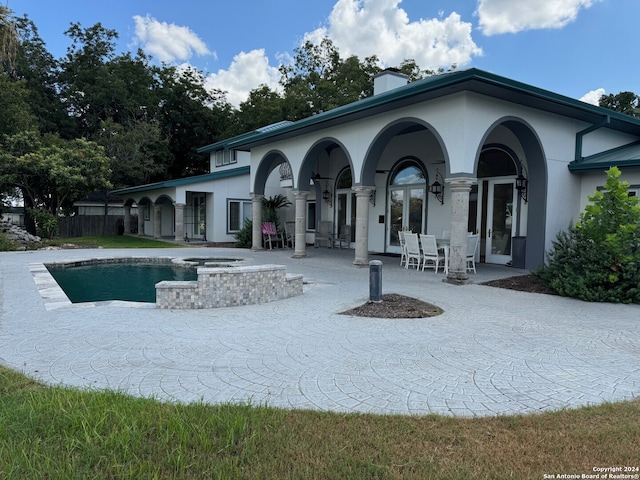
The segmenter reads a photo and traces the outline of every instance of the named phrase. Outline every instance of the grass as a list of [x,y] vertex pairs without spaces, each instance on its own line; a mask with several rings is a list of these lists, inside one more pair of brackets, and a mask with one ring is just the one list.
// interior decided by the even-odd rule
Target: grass
[[120,248],[178,248],[182,245],[169,242],[161,241],[142,237],[123,235],[113,235],[109,236],[93,236],[70,238],[57,238],[45,241],[46,245],[57,246],[61,246],[64,244],[74,244],[87,247]]
[[291,411],[246,405],[167,404],[148,399],[133,398],[117,392],[94,392],[42,385],[17,372],[0,367],[0,479],[28,479],[35,478],[68,479],[107,478],[130,479],[255,479],[541,479],[544,475],[561,473],[590,474],[596,466],[640,466],[640,400],[529,416],[465,419],[436,416],[382,416],[304,411]]

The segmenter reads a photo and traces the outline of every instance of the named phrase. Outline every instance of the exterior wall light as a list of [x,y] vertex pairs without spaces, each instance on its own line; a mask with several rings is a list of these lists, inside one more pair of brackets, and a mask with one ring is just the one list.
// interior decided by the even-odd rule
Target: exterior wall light
[[331,192],[328,188],[328,185],[325,185],[325,189],[322,193],[322,197],[325,202],[330,206],[328,207],[332,207],[332,197]]
[[433,184],[430,185],[429,189],[430,193],[434,194],[437,200],[443,205],[444,201],[444,186],[443,182],[444,182],[443,178],[437,169],[436,171],[435,180]]
[[528,179],[523,176],[521,172],[516,179],[516,189],[519,193],[521,198],[523,199],[525,203],[527,203],[528,193]]

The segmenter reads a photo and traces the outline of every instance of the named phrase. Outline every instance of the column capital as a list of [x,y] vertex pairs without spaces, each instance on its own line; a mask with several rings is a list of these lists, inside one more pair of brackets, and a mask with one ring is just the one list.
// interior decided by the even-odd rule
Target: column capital
[[451,188],[452,192],[457,191],[463,192],[467,191],[467,192],[471,190],[472,185],[476,184],[478,179],[473,177],[450,177],[445,179],[445,182],[449,183]]
[[304,191],[296,190],[293,192],[295,200],[296,199],[306,199],[309,194],[309,192],[308,191]]
[[356,196],[369,196],[372,192],[376,190],[376,186],[369,186],[355,185],[357,186],[352,186],[352,190],[355,192]]

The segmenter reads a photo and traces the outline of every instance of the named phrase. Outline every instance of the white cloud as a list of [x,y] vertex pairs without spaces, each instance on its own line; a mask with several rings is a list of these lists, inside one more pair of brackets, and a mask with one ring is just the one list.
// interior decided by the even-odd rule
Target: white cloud
[[162,62],[173,63],[177,61],[184,61],[190,59],[194,54],[201,55],[213,55],[215,58],[215,52],[211,52],[203,41],[192,31],[187,27],[183,27],[159,21],[148,15],[144,17],[137,15],[133,17],[135,24],[135,31],[138,43],[142,45],[143,50]]
[[384,66],[398,66],[404,59],[413,58],[421,68],[447,67],[453,64],[464,65],[470,62],[473,56],[482,56],[482,51],[471,38],[472,24],[461,21],[460,15],[452,12],[448,17],[425,20],[410,21],[407,14],[399,5],[402,0],[338,0],[334,6],[326,26],[306,34],[304,39],[317,43],[327,35],[338,48],[342,57],[356,55],[361,59],[376,54]]
[[601,95],[602,97],[606,93],[604,88],[598,88],[587,93],[580,98],[581,101],[594,105],[598,106]]
[[235,56],[228,70],[219,70],[218,73],[210,74],[206,79],[206,86],[210,88],[215,88],[227,92],[226,98],[232,105],[236,107],[248,98],[249,92],[262,84],[266,84],[272,90],[280,91],[281,88],[278,82],[280,78],[280,74],[278,68],[269,65],[269,60],[265,53],[265,49],[259,49],[248,52],[242,52]]
[[480,0],[476,14],[479,18],[480,28],[485,35],[491,35],[517,32],[527,30],[538,29],[561,28],[575,20],[580,10],[588,8],[597,0],[528,0],[524,1],[504,0]]

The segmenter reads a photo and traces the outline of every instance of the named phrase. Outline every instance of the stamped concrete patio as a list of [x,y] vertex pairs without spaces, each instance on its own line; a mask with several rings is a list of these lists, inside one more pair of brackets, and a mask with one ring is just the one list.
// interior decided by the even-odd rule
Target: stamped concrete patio
[[[371,256],[383,262],[383,293],[402,293],[440,306],[445,314],[429,319],[385,319],[350,317],[338,314],[368,300],[369,270],[352,267],[353,250],[310,249],[306,259],[291,259],[292,250],[253,252],[247,250],[202,248],[150,250],[73,250],[0,253],[0,363],[49,384],[64,384],[83,388],[116,389],[131,394],[178,402],[249,402],[277,407],[386,414],[438,414],[464,416],[528,413],[636,398],[640,393],[640,306],[586,303],[572,299],[483,287],[478,282],[527,272],[480,264],[472,285],[455,286],[442,282],[443,275],[400,268],[396,257]],[[305,274],[304,295],[263,305],[202,310],[160,310],[151,305],[113,302],[46,307],[28,265],[60,260],[134,255],[138,256],[213,257],[242,256],[251,264],[283,264],[288,272]]]

